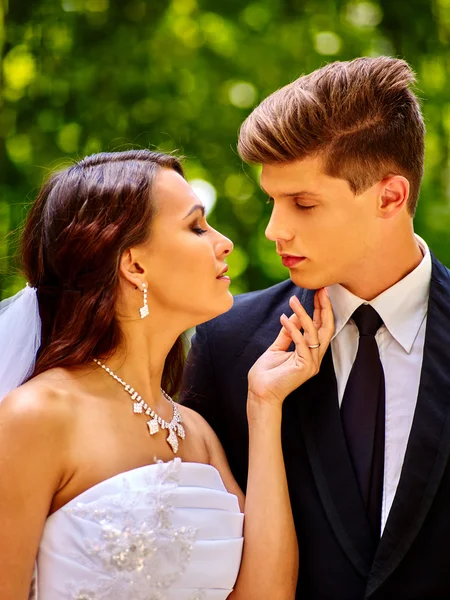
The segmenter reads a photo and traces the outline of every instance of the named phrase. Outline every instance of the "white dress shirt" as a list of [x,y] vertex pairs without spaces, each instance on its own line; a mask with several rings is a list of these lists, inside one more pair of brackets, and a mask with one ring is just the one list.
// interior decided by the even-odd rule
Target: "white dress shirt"
[[386,408],[385,419],[385,455],[381,529],[383,531],[392,505],[400,477],[416,405],[422,364],[431,273],[431,256],[427,245],[422,239],[416,236],[423,255],[421,263],[404,278],[369,302],[356,296],[340,285],[336,284],[328,288],[335,318],[335,334],[331,343],[334,367],[337,380],[339,406],[341,404],[348,378],[357,352],[359,336],[358,328],[350,317],[361,304],[370,304],[379,314],[384,323],[375,335],[384,371]]

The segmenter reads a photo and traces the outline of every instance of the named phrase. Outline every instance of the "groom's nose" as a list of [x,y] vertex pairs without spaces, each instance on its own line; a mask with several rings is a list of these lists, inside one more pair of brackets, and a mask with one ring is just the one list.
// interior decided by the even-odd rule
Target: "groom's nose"
[[294,233],[290,224],[288,216],[283,210],[274,204],[270,219],[265,231],[265,235],[270,241],[285,240],[290,240],[294,237]]

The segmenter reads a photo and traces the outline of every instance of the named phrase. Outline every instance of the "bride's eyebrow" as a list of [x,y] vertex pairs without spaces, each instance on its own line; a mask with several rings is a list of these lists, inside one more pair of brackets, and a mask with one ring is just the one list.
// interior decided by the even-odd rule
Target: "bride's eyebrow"
[[197,204],[192,207],[183,219],[184,220],[186,219],[194,213],[195,211],[200,210],[202,214],[203,218],[205,215],[205,206],[200,204]]

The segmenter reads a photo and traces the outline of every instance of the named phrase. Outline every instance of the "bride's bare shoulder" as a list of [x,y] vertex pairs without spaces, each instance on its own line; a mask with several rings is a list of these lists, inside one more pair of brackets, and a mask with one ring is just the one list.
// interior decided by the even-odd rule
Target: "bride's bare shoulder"
[[[0,401],[0,466],[3,476],[11,488],[11,503],[23,500],[21,494],[31,494],[34,499],[45,502],[46,510],[55,492],[67,477],[72,435],[72,412],[73,400],[69,391],[62,386],[55,385],[45,377],[36,377],[11,392]],[[1,484],[0,491],[6,493]]]
[[208,447],[208,440],[212,430],[208,423],[199,413],[192,409],[181,404],[177,404],[181,416],[186,429],[191,431],[197,438],[202,440],[206,447]]
[[74,400],[74,395],[65,381],[62,370],[55,369],[36,377],[23,384],[6,395],[0,402],[0,422],[3,428],[16,422],[21,423],[24,428],[26,424],[33,425],[37,420],[40,428],[53,425],[60,427],[69,421],[71,411],[70,407]]

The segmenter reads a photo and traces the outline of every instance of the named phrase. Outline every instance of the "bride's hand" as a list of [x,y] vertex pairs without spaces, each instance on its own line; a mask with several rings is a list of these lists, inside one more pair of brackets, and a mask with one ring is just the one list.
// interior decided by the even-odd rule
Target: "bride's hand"
[[[322,359],[327,349],[334,331],[334,319],[330,301],[326,290],[323,288],[315,294],[313,319],[311,319],[295,296],[291,297],[289,304],[294,313],[289,319],[283,314],[280,319],[282,329],[274,342],[255,363],[249,372],[248,378],[249,386],[249,398],[252,396],[264,401],[274,403],[280,406],[287,396],[306,381],[318,373]],[[287,351],[293,341],[295,345],[294,351]],[[303,329],[303,335],[299,329]]]

